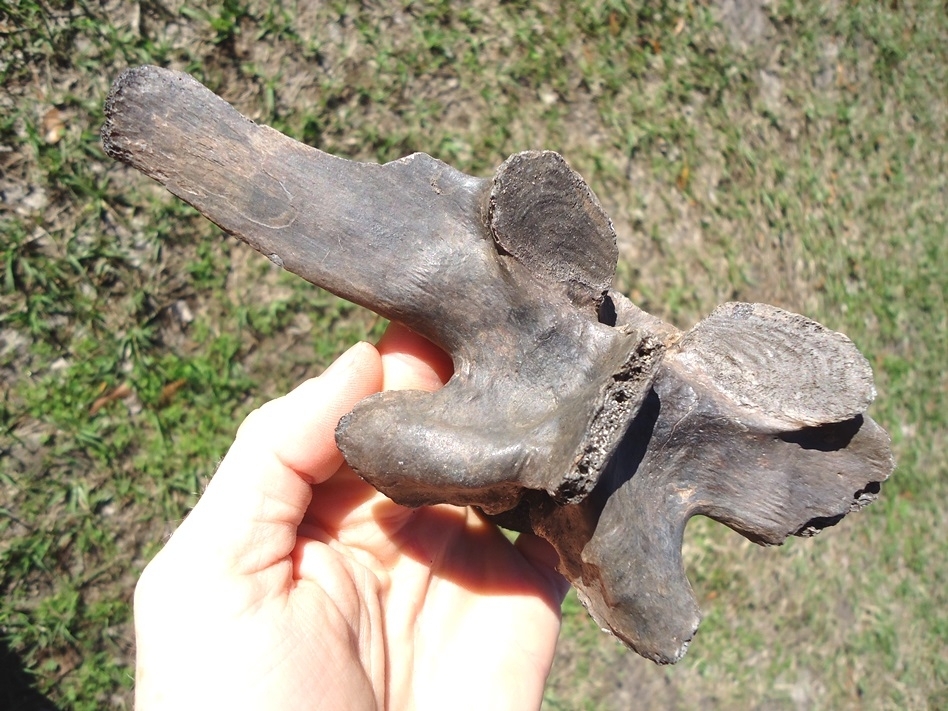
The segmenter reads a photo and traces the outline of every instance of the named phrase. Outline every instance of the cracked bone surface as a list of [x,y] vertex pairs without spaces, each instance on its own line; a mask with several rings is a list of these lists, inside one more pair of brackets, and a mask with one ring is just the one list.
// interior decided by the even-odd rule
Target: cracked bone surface
[[293,273],[423,335],[452,355],[456,374],[439,392],[385,392],[365,399],[338,423],[337,443],[355,471],[395,501],[412,506],[445,502],[477,506],[500,525],[541,535],[558,550],[561,567],[598,623],[647,658],[663,663],[680,660],[701,619],[681,559],[682,535],[691,515],[706,514],[760,544],[778,544],[791,535],[811,535],[874,499],[893,467],[887,434],[865,413],[875,395],[870,366],[849,339],[807,318],[762,304],[727,303],[685,333],[642,311],[611,287],[618,254],[611,222],[582,178],[554,152],[525,152],[509,157],[490,180],[468,176],[422,153],[382,165],[341,160],[251,121],[186,74],[141,66],[118,77],[107,100],[103,142],[109,154],[150,176],[223,228]]

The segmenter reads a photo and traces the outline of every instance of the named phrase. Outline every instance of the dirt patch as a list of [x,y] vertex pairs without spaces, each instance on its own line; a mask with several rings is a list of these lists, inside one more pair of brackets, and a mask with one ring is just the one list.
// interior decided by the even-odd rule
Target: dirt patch
[[717,0],[713,4],[718,19],[726,34],[728,42],[737,49],[743,51],[753,50],[773,41],[777,34],[776,29],[771,21],[767,11],[771,4],[768,0]]

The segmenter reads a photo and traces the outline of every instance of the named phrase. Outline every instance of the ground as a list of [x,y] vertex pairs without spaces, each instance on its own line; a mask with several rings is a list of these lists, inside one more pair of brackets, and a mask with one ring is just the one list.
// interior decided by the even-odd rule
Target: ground
[[96,137],[109,84],[125,66],[149,62],[190,72],[252,118],[336,155],[382,162],[423,150],[471,174],[486,176],[512,152],[534,148],[558,150],[590,183],[614,222],[621,249],[617,285],[640,306],[686,328],[726,300],[762,301],[803,313],[850,335],[875,367],[879,396],[870,413],[890,431],[899,466],[877,504],[815,538],[763,550],[705,519],[691,522],[685,548],[688,571],[706,619],[686,658],[676,667],[656,668],[600,633],[571,596],[545,706],[550,709],[601,708],[916,709],[948,707],[948,557],[945,530],[948,316],[946,140],[948,133],[948,19],[941,2],[813,2],[734,0],[670,2],[334,2],[25,0],[0,4],[0,515],[0,708],[131,708],[132,642],[129,605],[137,574],[192,504],[248,411],[319,370],[354,340],[379,334],[379,319],[308,286],[222,234],[156,186],[104,156]]

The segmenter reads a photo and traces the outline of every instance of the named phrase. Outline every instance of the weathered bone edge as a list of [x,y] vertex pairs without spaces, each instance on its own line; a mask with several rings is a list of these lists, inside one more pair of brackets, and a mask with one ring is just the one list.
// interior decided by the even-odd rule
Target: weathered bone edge
[[691,515],[706,514],[761,544],[778,544],[790,535],[811,535],[873,500],[894,466],[886,433],[865,414],[875,395],[870,367],[849,339],[801,316],[760,304],[724,304],[686,334],[650,315],[611,288],[618,254],[612,224],[586,183],[556,153],[531,151],[510,156],[491,180],[470,177],[422,153],[380,166],[339,159],[250,121],[186,74],[141,66],[118,77],[107,99],[103,143],[108,153],[155,179],[216,223],[296,275],[415,330],[452,354],[456,374],[440,392],[385,392],[363,400],[339,422],[336,439],[348,462],[369,482],[400,503],[414,506],[444,502],[477,506],[500,524],[549,539],[560,555],[560,566],[598,622],[642,655],[664,664],[681,659],[701,618],[680,557],[684,528]]

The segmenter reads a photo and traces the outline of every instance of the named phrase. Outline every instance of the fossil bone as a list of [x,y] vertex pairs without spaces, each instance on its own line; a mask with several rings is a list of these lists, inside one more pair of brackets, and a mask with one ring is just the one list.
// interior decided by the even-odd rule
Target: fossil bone
[[154,67],[139,67],[118,77],[107,100],[103,142],[109,154],[155,179],[228,232],[306,280],[413,329],[452,355],[456,374],[439,392],[386,392],[365,399],[338,423],[337,442],[354,470],[395,501],[412,506],[444,502],[476,506],[501,525],[542,535],[557,549],[561,567],[597,621],[642,655],[662,663],[678,661],[697,629],[700,615],[680,558],[684,526],[693,514],[710,516],[760,544],[778,544],[790,535],[811,535],[874,499],[893,466],[887,434],[865,414],[875,394],[870,366],[849,339],[801,316],[762,304],[726,303],[686,333],[644,312],[611,288],[618,254],[611,222],[583,180],[554,152],[525,152],[510,157],[490,180],[468,176],[422,153],[383,165],[344,161],[246,119],[190,76]]

